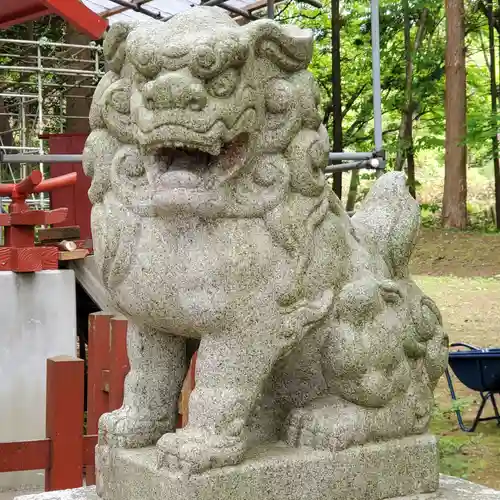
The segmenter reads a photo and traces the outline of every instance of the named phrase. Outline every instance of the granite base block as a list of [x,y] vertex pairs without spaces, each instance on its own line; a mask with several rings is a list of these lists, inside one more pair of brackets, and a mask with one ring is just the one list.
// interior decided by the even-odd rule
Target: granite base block
[[98,446],[96,454],[96,466],[99,471],[98,491],[104,500],[256,500],[375,500],[379,500],[412,494],[433,492],[438,489],[439,475],[436,441],[433,436],[426,435],[353,448],[335,454],[306,448],[292,448],[280,443],[256,449],[239,465],[211,471],[189,477],[163,469],[156,469],[156,448],[128,450]]
[[13,500],[99,500],[95,486],[89,486],[80,488],[55,491],[19,496],[14,498]]
[[[392,500],[500,500],[500,491],[494,490],[459,478],[441,475],[440,480],[440,487],[437,492],[430,494],[421,494],[402,497]],[[95,487],[89,487],[70,490],[59,491],[23,496],[18,496],[13,500],[100,500],[96,493]],[[129,498],[125,495],[121,500],[126,500]],[[143,500],[149,500],[147,496]]]

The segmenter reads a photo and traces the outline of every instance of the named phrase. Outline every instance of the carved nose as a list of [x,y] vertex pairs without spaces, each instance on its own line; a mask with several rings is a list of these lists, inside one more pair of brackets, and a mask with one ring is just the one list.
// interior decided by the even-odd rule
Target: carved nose
[[169,74],[159,76],[152,82],[146,85],[143,92],[147,100],[157,109],[172,109],[176,108],[187,109],[198,111],[202,110],[207,104],[207,95],[203,85],[200,81],[196,80],[185,75]]

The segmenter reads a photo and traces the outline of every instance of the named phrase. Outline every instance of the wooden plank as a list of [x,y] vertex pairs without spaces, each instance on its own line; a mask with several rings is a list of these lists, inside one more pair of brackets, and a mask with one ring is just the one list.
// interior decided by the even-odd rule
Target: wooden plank
[[78,31],[82,32],[91,38],[97,40],[101,38],[105,32],[108,25],[108,21],[102,18],[85,5],[78,0],[40,0],[44,4],[54,13],[64,18],[69,23],[76,27]]
[[[109,394],[103,390],[103,373],[109,370],[110,344],[110,325],[112,314],[102,313],[92,313],[89,317],[88,369],[87,400],[87,434],[98,434],[98,421],[101,415],[109,411]],[[90,465],[86,467],[86,484],[89,485],[95,484],[95,469]]]
[[42,229],[38,230],[38,242],[50,242],[62,240],[76,240],[80,239],[80,226],[62,226],[60,227],[54,227]]
[[46,430],[47,438],[51,440],[51,454],[50,467],[46,470],[45,479],[45,491],[51,491],[82,487],[83,475],[83,422],[84,400],[84,361],[68,356],[58,356],[47,360]]
[[[62,188],[51,193],[51,208],[67,207],[69,209],[67,218],[61,226],[76,225],[80,226],[80,237],[83,239],[91,238],[90,217],[92,207],[87,194],[91,184],[91,178],[85,175],[81,163],[54,163],[50,165],[50,171],[51,177],[55,177],[73,172],[77,172],[77,181],[75,185]],[[82,154],[86,138],[86,134],[55,134],[49,136],[49,148],[51,154]]]
[[101,384],[101,390],[104,392],[109,394],[110,390],[110,370],[106,369],[103,369],[101,373],[102,378],[101,379],[102,383]]
[[179,400],[179,412],[178,427],[184,427],[187,425],[189,418],[189,404],[190,396],[195,387],[195,375],[196,369],[197,353],[195,352],[192,357],[190,363],[188,371],[184,380]]
[[112,410],[118,409],[122,406],[124,393],[124,381],[126,376],[130,369],[127,350],[127,335],[128,321],[124,318],[116,317],[111,320],[111,346],[110,357],[109,402],[109,409]]
[[46,439],[45,440],[5,443],[0,443],[0,473],[9,472],[35,470],[48,468],[50,463],[50,440]]
[[78,249],[71,251],[60,251],[58,254],[58,260],[61,261],[65,261],[82,259],[89,255],[89,250],[84,248],[80,248],[82,249]]
[[83,436],[83,465],[87,467],[95,467],[95,449],[97,444],[98,438],[97,434],[92,435],[87,435]]

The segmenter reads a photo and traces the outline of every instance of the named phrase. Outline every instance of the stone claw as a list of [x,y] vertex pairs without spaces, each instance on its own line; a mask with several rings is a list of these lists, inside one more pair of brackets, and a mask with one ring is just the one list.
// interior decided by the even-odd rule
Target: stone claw
[[350,409],[345,408],[341,409],[335,402],[332,406],[305,407],[294,410],[289,414],[286,438],[287,444],[294,447],[308,447],[319,450],[341,451],[363,440],[363,432],[362,411],[357,409],[353,404]]
[[115,447],[124,448],[140,448],[153,445],[163,434],[171,430],[172,424],[163,420],[153,420],[151,414],[145,414],[133,408],[125,406],[112,412],[103,414],[99,421],[99,444]]
[[176,432],[163,435],[157,444],[157,468],[167,468],[173,472],[178,472],[189,475],[198,474],[210,469],[238,464],[242,460],[246,449],[245,442],[238,436],[219,435],[203,430],[181,429]]

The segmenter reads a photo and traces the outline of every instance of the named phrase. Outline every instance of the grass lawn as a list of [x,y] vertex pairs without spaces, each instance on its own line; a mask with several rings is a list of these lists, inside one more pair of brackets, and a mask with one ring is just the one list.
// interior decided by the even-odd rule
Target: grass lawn
[[[449,233],[434,231],[424,231],[413,260],[413,271],[416,280],[429,296],[436,301],[441,310],[451,342],[461,341],[484,347],[500,345],[500,236],[468,233]],[[440,437],[441,469],[443,473],[462,477],[500,490],[500,428],[493,422],[481,423],[474,434],[463,433],[459,428],[452,407],[447,384],[444,378],[440,381],[436,394],[436,410],[431,430]],[[456,381],[455,385],[466,420],[472,421],[478,403],[478,395],[467,390]]]

